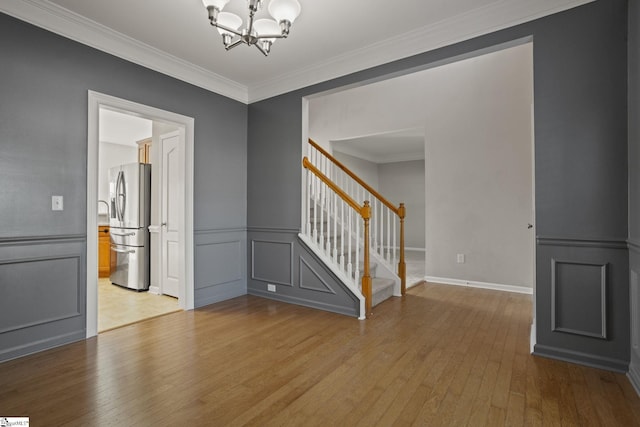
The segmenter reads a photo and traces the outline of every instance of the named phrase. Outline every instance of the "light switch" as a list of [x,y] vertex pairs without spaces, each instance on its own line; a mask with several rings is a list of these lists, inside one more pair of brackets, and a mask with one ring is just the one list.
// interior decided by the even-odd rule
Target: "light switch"
[[51,209],[54,211],[62,211],[63,209],[63,196],[53,195],[51,199],[52,207]]

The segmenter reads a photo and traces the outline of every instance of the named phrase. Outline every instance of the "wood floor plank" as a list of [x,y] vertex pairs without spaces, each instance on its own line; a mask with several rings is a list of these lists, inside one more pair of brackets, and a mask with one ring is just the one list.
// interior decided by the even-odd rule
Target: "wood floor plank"
[[0,415],[29,416],[33,425],[104,426],[191,425],[259,426],[520,425],[640,425],[640,400],[625,376],[552,360],[535,358],[528,353],[531,316],[531,296],[436,284],[423,284],[412,287],[404,298],[393,298],[377,306],[374,318],[366,321],[247,295],[192,311],[178,312],[106,332],[95,338],[0,364]]

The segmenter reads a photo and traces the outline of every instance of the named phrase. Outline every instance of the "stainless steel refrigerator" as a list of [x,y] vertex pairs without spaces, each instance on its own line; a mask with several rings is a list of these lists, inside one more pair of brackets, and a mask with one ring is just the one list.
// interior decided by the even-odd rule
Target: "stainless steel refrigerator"
[[114,284],[140,291],[149,289],[150,266],[149,261],[149,237],[151,185],[151,164],[131,163],[109,169],[110,211],[111,261],[111,269],[110,280]]

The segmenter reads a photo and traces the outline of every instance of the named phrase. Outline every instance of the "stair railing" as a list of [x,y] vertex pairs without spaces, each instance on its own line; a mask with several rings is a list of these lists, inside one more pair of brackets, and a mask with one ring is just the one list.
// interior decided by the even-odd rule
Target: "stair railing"
[[404,203],[395,206],[363,180],[314,141],[309,138],[309,162],[317,167],[317,169],[331,180],[351,198],[357,200],[371,200],[371,248],[392,270],[397,264],[397,273],[401,282],[401,294],[406,295],[406,276],[404,222],[406,214]]
[[[355,288],[359,288],[365,300],[365,316],[369,317],[372,311],[372,279],[370,273],[370,256],[369,251],[371,210],[369,201],[364,201],[363,206],[359,204],[310,162],[308,158],[304,156],[303,165],[307,172],[307,215],[304,233],[344,274]],[[363,222],[363,272],[361,283],[357,283],[360,276],[359,267],[359,252],[360,222]],[[352,236],[355,237],[355,256],[352,250]]]

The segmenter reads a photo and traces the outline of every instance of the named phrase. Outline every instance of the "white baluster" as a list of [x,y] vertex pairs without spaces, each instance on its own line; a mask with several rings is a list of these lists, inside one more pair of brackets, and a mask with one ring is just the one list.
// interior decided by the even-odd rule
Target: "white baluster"
[[384,210],[385,206],[381,203],[380,204],[380,233],[378,236],[378,241],[380,245],[378,248],[378,254],[384,258]]
[[377,204],[378,200],[374,197],[371,206],[371,213],[372,211],[370,222],[370,239],[371,247],[376,248],[376,242],[377,232],[376,228],[377,220]]
[[313,201],[313,211],[314,209],[313,218],[313,242],[317,244],[318,233],[317,226],[317,216],[318,212],[317,199],[317,182],[318,178],[313,174],[312,180],[313,194],[312,193]]
[[360,215],[357,213],[355,214],[356,222],[356,239],[355,258],[356,262],[355,266],[356,266],[354,277],[355,283],[357,287],[361,285],[359,278],[360,274],[359,268],[360,252],[360,226],[362,219]]
[[386,259],[388,263],[391,263],[391,252],[390,254],[391,246],[391,239],[390,237],[391,227],[390,223],[391,219],[391,211],[388,207],[387,210],[387,242],[386,240],[387,246],[386,253],[387,257]]
[[307,203],[305,211],[305,234],[310,237],[312,232],[311,227],[311,200],[312,202],[311,195],[312,190],[311,185],[312,179],[312,175],[311,170],[307,169],[306,179],[307,197]]
[[394,269],[397,264],[397,253],[398,249],[396,243],[396,228],[397,218],[394,214],[393,227],[393,263]]
[[352,224],[352,214],[350,209],[348,212],[348,225],[347,236],[348,240],[347,263],[347,275],[350,279],[352,276],[352,261],[351,246]]
[[325,239],[324,232],[324,222],[325,202],[326,186],[324,182],[321,188],[320,201],[320,220],[319,245],[323,252],[325,248],[324,243]]
[[334,235],[333,244],[334,242],[333,251],[333,258],[335,262],[339,262],[338,261],[337,242],[339,233],[338,232],[338,197],[337,193],[334,193],[334,208],[333,212],[334,226]]
[[341,256],[340,262],[342,270],[346,269],[345,268],[345,254],[344,250],[345,242],[345,224],[344,217],[345,203],[346,202],[342,201],[341,206],[341,231],[340,229],[341,235],[341,248],[340,252]]

